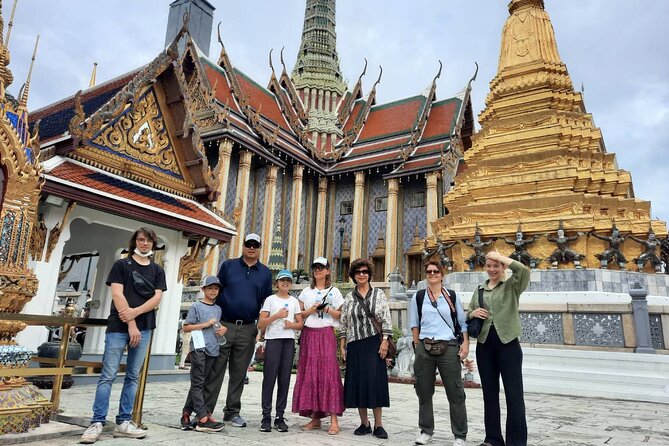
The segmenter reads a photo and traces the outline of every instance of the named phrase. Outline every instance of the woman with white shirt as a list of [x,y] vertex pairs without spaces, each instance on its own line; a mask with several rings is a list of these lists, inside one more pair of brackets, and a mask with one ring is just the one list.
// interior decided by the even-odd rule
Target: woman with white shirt
[[341,315],[340,309],[344,301],[340,291],[331,285],[331,275],[329,263],[324,257],[317,257],[311,265],[312,285],[304,289],[298,297],[301,306],[304,327],[301,333],[297,376],[292,401],[292,411],[306,417],[310,417],[311,421],[302,428],[306,430],[321,429],[321,419],[327,416],[331,418],[328,434],[335,435],[339,433],[338,417],[344,412],[343,388],[337,356],[337,343],[334,331]]
[[415,352],[414,372],[415,376],[415,389],[419,402],[419,426],[421,430],[414,443],[422,445],[430,442],[434,433],[433,396],[435,389],[435,372],[437,367],[446,392],[449,403],[449,412],[452,432],[455,438],[453,446],[465,446],[468,429],[465,396],[461,374],[461,362],[468,356],[469,342],[464,311],[461,303],[453,290],[447,290],[442,286],[443,268],[441,264],[435,261],[428,261],[425,265],[427,288],[416,293],[410,304],[410,326],[412,333]]

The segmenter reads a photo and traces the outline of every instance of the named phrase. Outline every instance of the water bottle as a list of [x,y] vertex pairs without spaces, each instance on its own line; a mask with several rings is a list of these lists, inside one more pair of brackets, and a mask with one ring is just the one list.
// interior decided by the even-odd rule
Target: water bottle
[[[224,335],[220,335],[222,336],[217,336],[219,344],[219,346],[222,346],[226,344],[228,342],[227,341]],[[219,323],[221,322],[217,322],[211,327],[215,330],[213,331],[217,331],[223,326]]]

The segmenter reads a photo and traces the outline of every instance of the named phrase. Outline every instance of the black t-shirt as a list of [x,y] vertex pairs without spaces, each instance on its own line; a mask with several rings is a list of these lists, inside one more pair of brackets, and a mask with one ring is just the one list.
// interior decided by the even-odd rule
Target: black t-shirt
[[[141,306],[147,300],[135,292],[133,284],[132,271],[134,270],[141,274],[158,289],[165,291],[167,289],[164,269],[152,261],[147,265],[140,265],[131,256],[116,261],[111,268],[106,284],[109,286],[113,283],[123,284],[123,294],[131,308],[135,308]],[[110,314],[108,320],[107,332],[117,332],[128,333],[128,325],[124,322],[120,320],[117,309],[112,301]],[[145,330],[152,330],[156,328],[155,319],[155,311],[151,310],[138,316],[135,319],[137,327],[140,331]]]

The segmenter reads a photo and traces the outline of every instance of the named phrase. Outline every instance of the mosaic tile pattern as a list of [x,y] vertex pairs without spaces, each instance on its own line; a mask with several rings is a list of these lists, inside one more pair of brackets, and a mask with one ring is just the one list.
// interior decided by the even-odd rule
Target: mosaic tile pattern
[[[310,261],[305,259],[306,228],[306,223],[308,218],[307,213],[307,198],[309,189],[311,186],[310,179],[305,176],[302,185],[301,207],[299,239],[298,258],[298,268],[305,268],[305,264]],[[312,206],[312,217],[315,213],[314,209]]]
[[665,349],[664,342],[663,328],[660,315],[649,315],[650,328],[652,344],[653,348],[658,349]]
[[[227,216],[232,216],[235,206],[236,191],[239,166],[239,152],[234,150],[231,155],[229,172],[227,173],[228,177],[228,181],[224,210],[224,214]],[[222,261],[228,258],[230,249],[230,243],[226,243],[222,245],[219,258]],[[234,223],[231,220],[230,223]]]
[[574,321],[574,328],[576,345],[600,346],[617,347],[624,347],[624,339],[622,322],[620,314],[605,314],[575,313],[573,317]]
[[7,211],[4,218],[2,229],[0,235],[0,262],[5,263],[8,261],[9,255],[9,251],[12,244],[11,242],[12,232],[14,224],[15,218],[15,214],[11,211]]
[[379,235],[381,235],[385,238],[385,233],[387,217],[387,211],[375,211],[375,199],[378,197],[387,197],[387,186],[381,177],[375,177],[370,180],[368,207],[368,228],[367,232],[368,236],[367,245],[367,256],[371,258],[371,256],[377,244]]
[[561,313],[520,313],[521,323],[521,342],[527,343],[546,344],[564,344],[564,337]]
[[265,181],[266,169],[264,168],[254,169],[251,170],[249,191],[249,200],[247,204],[246,229],[245,235],[246,234],[253,232],[260,234],[262,233],[262,225],[264,214]]
[[252,168],[249,175],[249,183],[247,195],[246,214],[246,218],[244,231],[244,235],[250,232],[254,232],[251,229],[253,211],[254,213],[256,210],[257,202],[258,201],[254,202],[254,195],[257,178],[257,172]]
[[[337,181],[336,187],[335,208],[335,220],[332,226],[337,233],[334,237],[333,250],[333,257],[339,257],[340,249],[339,251],[340,239],[338,231],[339,225],[339,220],[342,216],[340,215],[341,201],[353,201],[355,189],[353,176],[348,175]],[[352,215],[344,215],[343,217],[345,221],[345,235],[346,233],[350,244],[351,239],[351,235]]]
[[290,228],[291,223],[292,225],[292,216],[291,212],[292,200],[292,169],[284,171],[284,186],[286,191],[285,194],[286,199],[285,208],[285,221],[282,222],[282,226],[284,246],[286,259],[287,261],[287,248],[289,240]]

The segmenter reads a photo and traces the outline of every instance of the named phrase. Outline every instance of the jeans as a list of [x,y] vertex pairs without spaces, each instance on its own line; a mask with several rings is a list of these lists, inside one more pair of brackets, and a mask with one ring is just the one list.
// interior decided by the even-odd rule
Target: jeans
[[137,347],[129,347],[129,334],[120,332],[107,332],[105,336],[105,347],[102,362],[102,371],[97,385],[93,407],[93,416],[90,423],[101,422],[104,426],[109,409],[111,386],[117,375],[126,346],[128,346],[128,350],[125,377],[120,399],[118,415],[115,423],[120,424],[131,419],[133,406],[138,385],[138,379],[150,341],[151,330],[143,330],[141,334],[141,341]]

